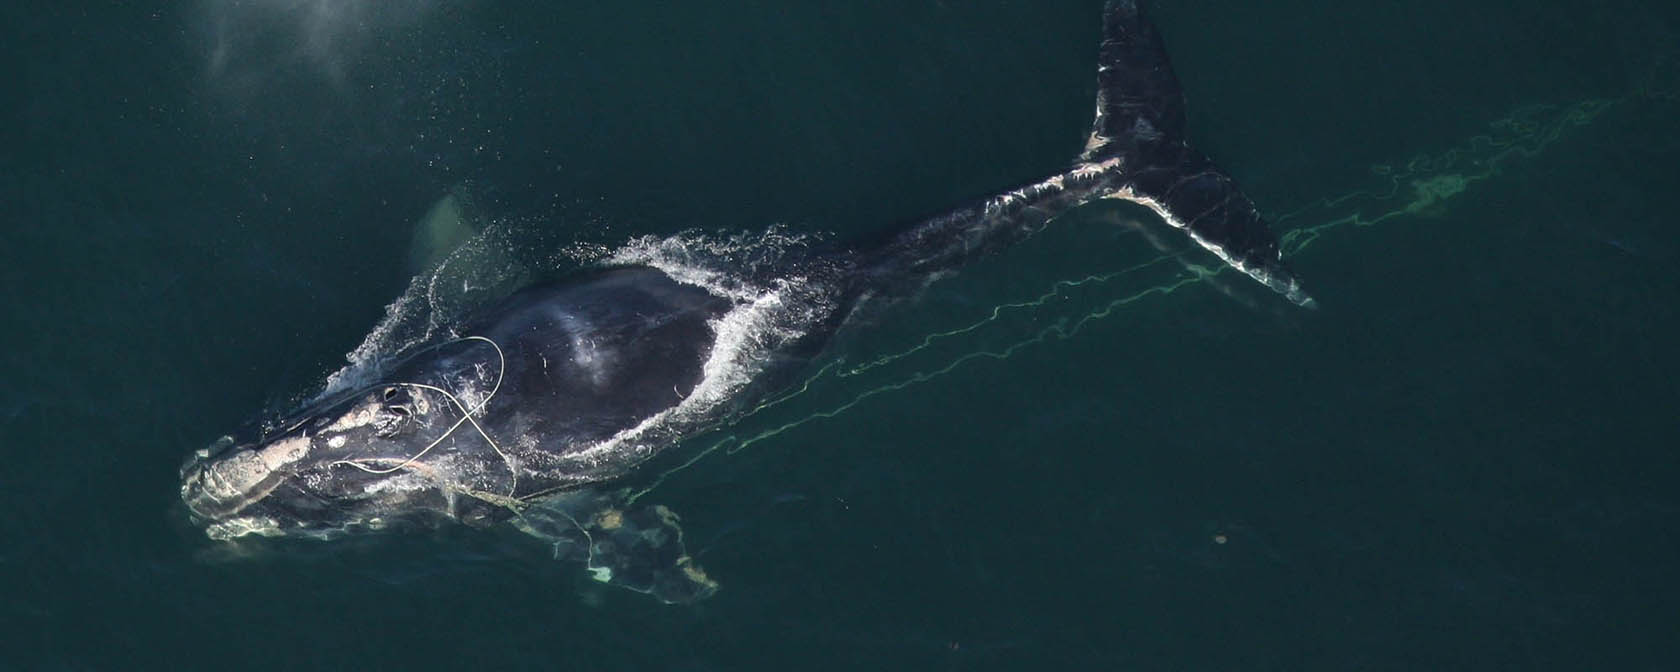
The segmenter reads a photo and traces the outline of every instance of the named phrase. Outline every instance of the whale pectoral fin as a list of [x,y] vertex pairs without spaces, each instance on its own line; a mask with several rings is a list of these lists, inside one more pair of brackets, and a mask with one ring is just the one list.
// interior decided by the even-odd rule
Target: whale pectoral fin
[[665,602],[677,604],[695,602],[717,591],[718,583],[706,575],[687,553],[679,518],[665,506],[657,505],[627,510],[619,505],[619,497],[588,491],[578,491],[546,499],[521,513],[514,523],[525,532],[554,544],[555,558],[582,563],[595,581],[653,595]]
[[428,272],[479,232],[471,213],[470,201],[465,190],[457,188],[444,195],[434,203],[415,225],[409,253],[409,270],[415,274]]

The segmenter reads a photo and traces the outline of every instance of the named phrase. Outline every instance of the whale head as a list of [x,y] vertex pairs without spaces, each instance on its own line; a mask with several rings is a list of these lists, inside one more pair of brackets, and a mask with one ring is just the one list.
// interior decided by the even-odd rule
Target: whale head
[[488,520],[496,509],[485,501],[508,489],[506,469],[476,432],[459,397],[429,385],[390,383],[371,386],[301,411],[276,426],[278,430],[242,437],[226,436],[190,455],[180,470],[181,496],[193,519],[211,538],[226,539],[248,535],[328,538],[348,533],[414,523],[454,520],[471,523]]

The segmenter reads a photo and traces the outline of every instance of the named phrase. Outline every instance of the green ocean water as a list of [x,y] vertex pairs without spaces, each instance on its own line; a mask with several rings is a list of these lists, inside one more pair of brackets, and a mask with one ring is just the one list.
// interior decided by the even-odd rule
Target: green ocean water
[[1118,221],[1148,219],[1141,211],[1095,205],[844,333],[804,375],[804,395],[679,447],[706,456],[650,494],[682,515],[692,551],[724,589],[699,605],[673,606],[599,584],[511,530],[455,530],[270,547],[248,556],[211,543],[184,521],[175,473],[184,456],[261,413],[313,393],[406,288],[412,227],[441,195],[468,193],[480,222],[520,232],[527,260],[695,229],[716,237],[767,230],[859,238],[1064,168],[1083,144],[1092,106],[1100,2],[631,3],[203,2],[164,5],[20,3],[0,8],[4,124],[0,124],[0,356],[7,384],[0,387],[0,669],[1018,670],[1023,669],[1673,669],[1680,608],[1679,385],[1680,247],[1671,195],[1680,192],[1680,8],[1659,2],[1246,3],[1182,0],[1151,5],[1189,99],[1191,140],[1227,169],[1284,234],[1286,254],[1322,307],[1296,310],[1228,273],[1207,277],[1174,262]]

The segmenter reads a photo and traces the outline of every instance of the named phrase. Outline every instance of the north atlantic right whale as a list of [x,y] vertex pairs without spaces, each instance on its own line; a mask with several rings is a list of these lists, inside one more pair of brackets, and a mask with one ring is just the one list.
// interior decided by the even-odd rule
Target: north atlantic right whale
[[507,522],[555,544],[556,554],[578,559],[597,579],[681,603],[707,596],[718,587],[687,555],[676,515],[660,506],[637,507],[616,485],[681,440],[731,418],[775,391],[779,374],[805,365],[861,305],[887,297],[903,297],[937,275],[1024,238],[1072,208],[1105,198],[1139,203],[1230,266],[1300,306],[1313,304],[1281,258],[1277,239],[1232,178],[1186,142],[1184,101],[1161,38],[1133,0],[1106,5],[1095,120],[1082,153],[1069,169],[890,233],[874,241],[792,259],[734,285],[705,282],[624,257],[562,280],[524,288],[454,328],[451,334],[395,357],[361,385],[327,393],[280,422],[245,436],[228,436],[190,456],[180,471],[180,494],[192,520],[217,540],[253,535],[328,539],[377,529],[454,524],[485,526]]

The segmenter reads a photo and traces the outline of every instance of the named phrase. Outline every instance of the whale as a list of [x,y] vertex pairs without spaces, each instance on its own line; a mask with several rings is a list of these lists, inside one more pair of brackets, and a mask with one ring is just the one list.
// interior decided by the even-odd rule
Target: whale
[[661,505],[644,505],[619,487],[663,453],[785,388],[789,373],[810,365],[866,304],[906,300],[932,280],[1029,237],[1072,209],[1101,200],[1136,203],[1238,272],[1300,307],[1315,305],[1281,257],[1278,239],[1233,178],[1187,141],[1184,97],[1160,35],[1135,0],[1115,0],[1103,7],[1095,118],[1082,150],[1066,169],[860,241],[823,246],[750,272],[753,291],[740,291],[625,254],[511,292],[433,339],[395,355],[364,380],[323,393],[276,422],[221,438],[189,455],[180,469],[180,496],[191,522],[213,540],[256,536],[327,540],[387,530],[508,525],[553,545],[555,556],[581,565],[591,578],[678,604],[711,596],[719,586],[687,553],[679,516]]

